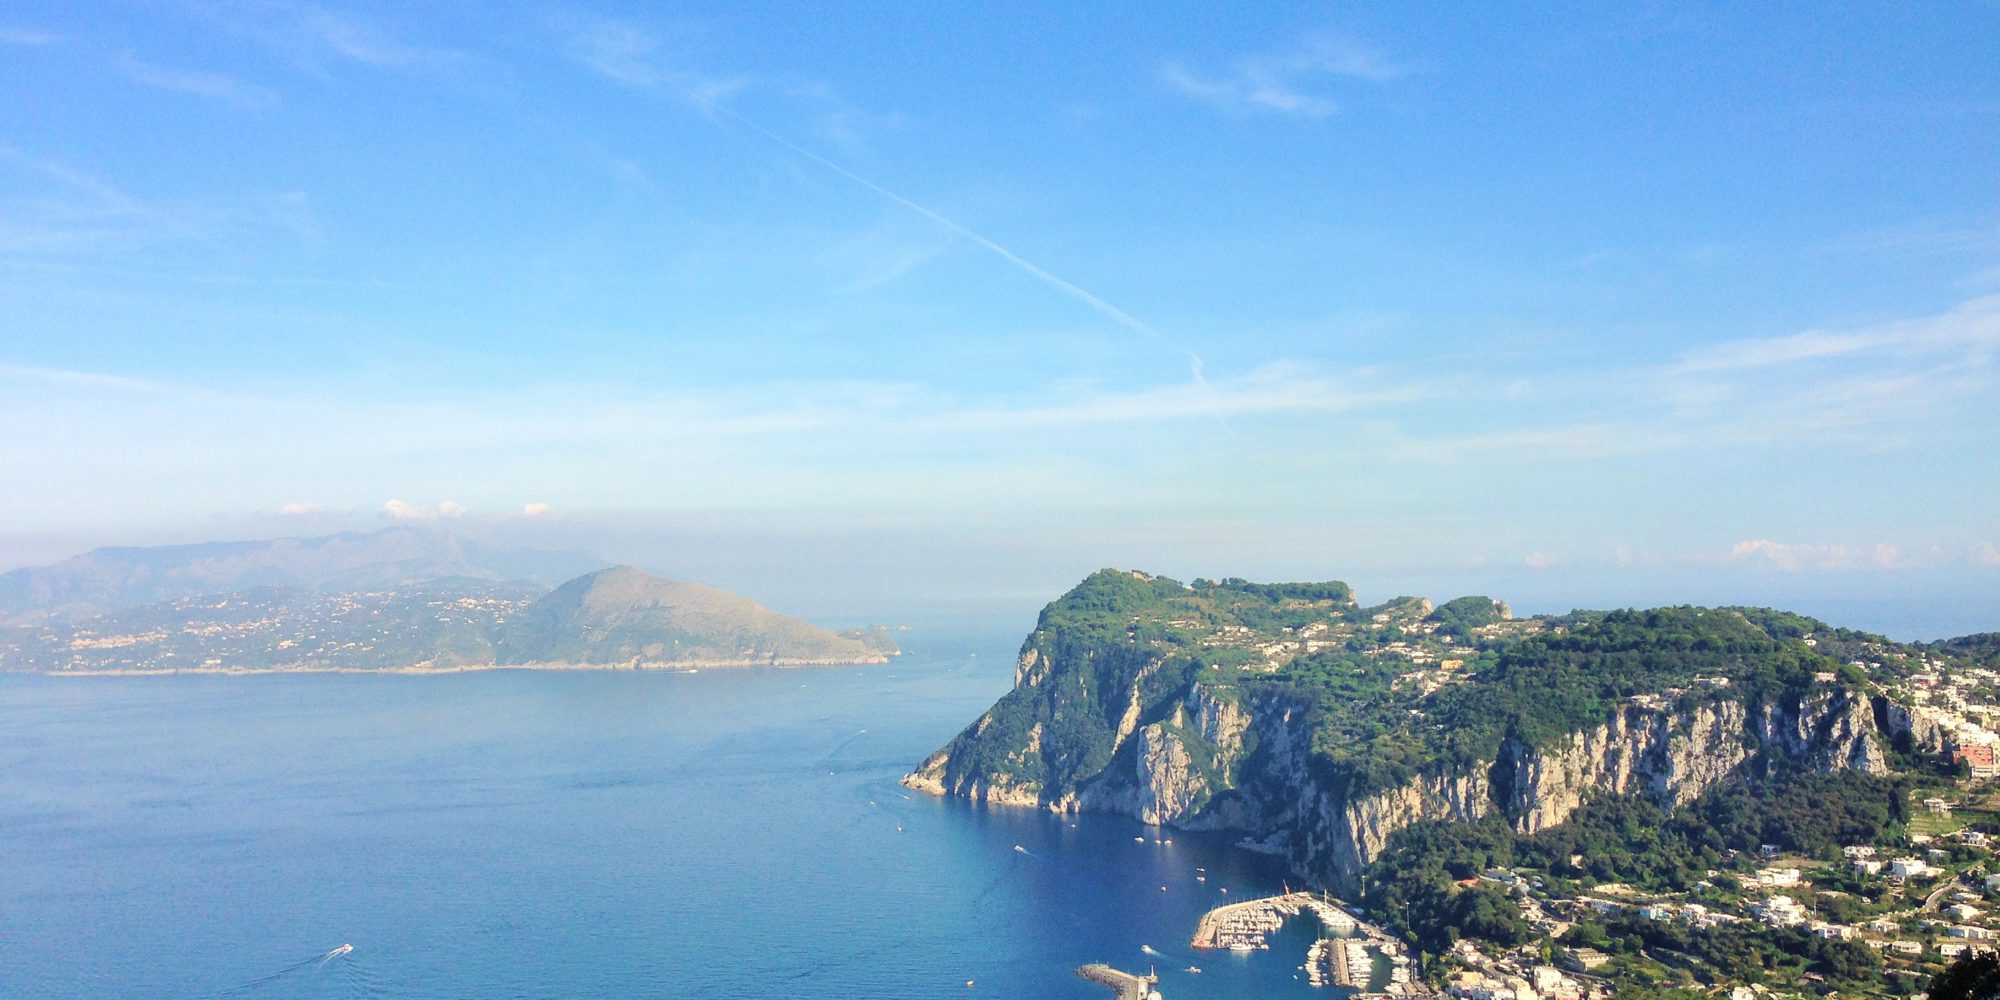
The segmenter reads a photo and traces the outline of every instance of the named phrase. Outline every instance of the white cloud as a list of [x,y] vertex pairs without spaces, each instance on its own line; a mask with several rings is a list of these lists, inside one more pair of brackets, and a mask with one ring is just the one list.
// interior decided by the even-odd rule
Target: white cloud
[[223,74],[200,70],[172,68],[144,62],[128,55],[114,61],[114,65],[129,79],[141,85],[215,99],[246,109],[263,109],[272,107],[280,103],[277,92],[267,87],[244,82]]
[[53,44],[62,40],[62,36],[48,32],[34,29],[0,27],[0,44],[20,46],[43,46]]
[[635,88],[664,90],[699,107],[710,107],[736,94],[749,85],[749,80],[741,75],[707,74],[663,66],[662,43],[657,36],[634,24],[620,21],[604,21],[592,25],[577,33],[571,40],[571,52],[586,67],[612,80]]
[[458,518],[468,513],[468,508],[456,502],[447,500],[435,506],[426,506],[414,504],[398,499],[390,499],[384,503],[380,513],[394,520],[434,520],[442,518]]
[[1201,72],[1170,62],[1161,73],[1165,84],[1185,95],[1219,107],[1248,109],[1308,117],[1324,117],[1339,112],[1339,103],[1322,92],[1330,81],[1343,79],[1382,83],[1404,76],[1409,70],[1374,50],[1335,36],[1318,36],[1290,52],[1237,59],[1227,71]]
[[282,505],[279,509],[280,514],[288,516],[302,516],[321,512],[325,509],[319,504],[306,502],[296,502]]
[[1725,342],[1690,351],[1672,371],[1678,374],[1705,374],[1784,366],[1841,358],[1904,358],[1990,352],[2000,347],[2000,294],[1971,299],[1944,313],[1849,331],[1810,330],[1790,335]]
[[1986,566],[2000,566],[2000,547],[1989,541],[1981,543],[1972,549],[1970,556],[1975,563]]
[[1798,571],[1806,569],[1832,570],[1853,568],[1857,561],[1856,553],[1846,546],[1829,544],[1806,544],[1786,543],[1765,539],[1756,539],[1737,542],[1721,561],[1732,564],[1756,564],[1786,571]]
[[1523,558],[1523,564],[1529,568],[1539,570],[1547,569],[1553,566],[1555,561],[1550,555],[1537,551],[1529,554]]
[[522,517],[533,519],[548,516],[553,512],[552,506],[544,502],[529,502],[523,506],[521,513]]

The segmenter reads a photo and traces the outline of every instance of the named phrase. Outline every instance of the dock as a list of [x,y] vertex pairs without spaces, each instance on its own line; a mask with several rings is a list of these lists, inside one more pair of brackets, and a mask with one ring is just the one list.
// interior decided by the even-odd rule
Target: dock
[[1151,988],[1159,982],[1156,973],[1140,976],[1122,971],[1101,963],[1086,964],[1074,970],[1076,975],[1112,989],[1118,1000],[1147,1000],[1160,996]]

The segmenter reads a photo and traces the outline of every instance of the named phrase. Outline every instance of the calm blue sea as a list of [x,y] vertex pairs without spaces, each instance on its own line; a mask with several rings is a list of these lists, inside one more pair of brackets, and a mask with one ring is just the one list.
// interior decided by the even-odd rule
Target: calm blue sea
[[[0,677],[0,998],[259,998],[916,997],[1086,998],[1109,994],[1070,975],[1085,961],[1160,970],[1167,999],[1320,996],[1294,977],[1312,932],[1294,927],[1271,953],[1193,955],[1184,945],[1207,905],[1278,889],[1281,871],[1216,839],[1177,834],[1168,846],[1139,824],[1108,817],[1063,818],[906,796],[895,779],[1006,691],[1025,621],[996,627],[924,628],[906,635],[907,655],[889,666],[674,674],[497,672],[433,677],[333,676],[102,678]],[[318,956],[349,942],[354,951],[320,962]]]

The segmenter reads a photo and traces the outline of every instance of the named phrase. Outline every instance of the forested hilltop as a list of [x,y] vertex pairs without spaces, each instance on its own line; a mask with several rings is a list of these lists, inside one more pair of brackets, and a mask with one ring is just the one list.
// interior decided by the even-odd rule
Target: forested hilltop
[[1465,975],[1505,982],[1528,948],[1546,960],[1564,955],[1623,992],[1759,982],[1817,991],[1903,995],[1987,930],[1985,871],[1995,723],[2000,723],[1992,637],[1908,645],[1770,609],[1677,607],[1518,618],[1492,598],[1467,596],[1439,605],[1412,596],[1363,607],[1344,583],[1273,584],[1164,578],[1106,569],[1047,607],[1023,647],[1013,690],[905,780],[914,789],[1059,810],[1109,810],[1160,824],[1241,831],[1249,845],[1286,854],[1301,877],[1360,903],[1424,955],[1434,982]]

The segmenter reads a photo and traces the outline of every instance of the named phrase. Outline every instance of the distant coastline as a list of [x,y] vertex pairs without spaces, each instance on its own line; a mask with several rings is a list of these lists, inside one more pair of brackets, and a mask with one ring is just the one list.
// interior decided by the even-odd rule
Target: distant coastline
[[439,666],[412,665],[396,667],[327,667],[304,665],[250,668],[211,666],[164,669],[95,669],[18,672],[43,676],[94,677],[135,676],[215,675],[236,676],[291,674],[379,674],[402,675],[451,674],[509,670],[554,672],[613,671],[683,673],[705,669],[748,669],[762,667],[785,669],[822,666],[849,666],[886,664],[892,659],[884,654],[864,658],[796,658],[627,662],[623,663],[492,663]]

